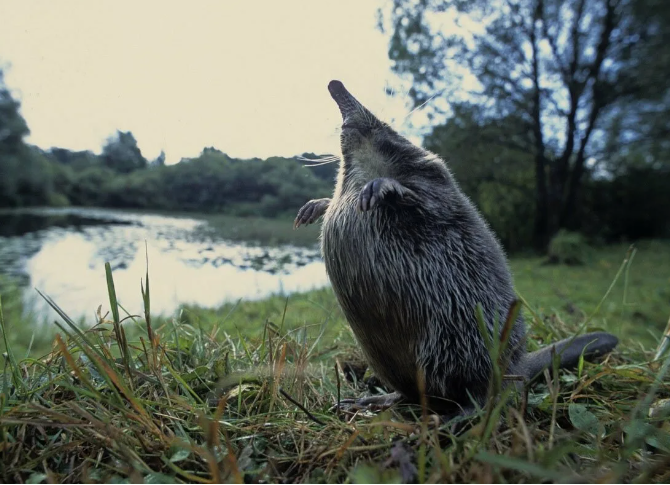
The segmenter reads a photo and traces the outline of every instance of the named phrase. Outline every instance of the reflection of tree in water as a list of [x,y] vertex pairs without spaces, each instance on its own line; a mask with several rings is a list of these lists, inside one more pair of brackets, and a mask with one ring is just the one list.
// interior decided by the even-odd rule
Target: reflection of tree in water
[[86,229],[93,226],[106,227],[132,224],[132,221],[101,217],[93,211],[88,215],[77,210],[39,209],[28,209],[12,211],[0,211],[0,272],[10,276],[19,284],[24,286],[30,284],[30,278],[26,266],[27,261],[38,253],[42,248],[44,243],[49,240],[54,240],[64,236],[69,232],[82,232],[86,239]]
[[189,266],[196,268],[211,265],[216,268],[228,265],[244,270],[250,270],[266,272],[272,274],[289,274],[296,269],[316,260],[320,256],[317,250],[309,250],[288,246],[275,248],[259,246],[243,246],[222,242],[215,246],[207,246],[194,251],[198,254],[189,255],[194,252],[191,248],[183,250],[184,254],[181,260]]
[[174,253],[174,257],[190,267],[198,268],[210,265],[215,268],[230,266],[245,270],[261,271],[273,274],[289,274],[296,269],[319,258],[319,250],[289,246],[271,247],[227,241],[201,229],[203,222],[196,220],[88,209],[51,209],[27,211],[0,212],[0,231],[11,235],[3,238],[0,232],[0,272],[13,275],[28,283],[30,279],[26,269],[26,262],[40,251],[46,240],[57,240],[74,231],[94,248],[89,265],[90,269],[96,267],[102,262],[109,262],[114,270],[128,268],[140,251],[143,255],[145,242],[162,253]]
[[218,257],[213,260],[212,260],[211,264],[216,268],[218,268],[225,265],[229,265],[232,264],[232,260],[228,258]]
[[89,228],[81,232],[85,240],[93,244],[96,250],[92,259],[89,263],[89,268],[94,269],[96,262],[102,261],[109,262],[112,270],[126,269],[134,259],[138,250],[136,238],[128,237],[127,232],[134,232],[140,228],[134,227],[128,231],[110,230],[107,228]]
[[87,226],[114,225],[128,225],[132,222],[126,221],[87,216],[75,213],[62,213],[51,211],[35,211],[30,211],[0,212],[0,236],[9,237],[19,237],[28,234],[36,233],[56,227],[61,228],[67,228],[77,230]]
[[100,260],[104,260],[105,262],[109,262],[112,270],[116,270],[127,269],[128,265],[134,258],[137,251],[137,246],[133,243],[127,243],[120,245],[108,246],[100,249],[96,255]]
[[36,233],[26,235],[20,238],[0,236],[0,273],[10,276],[15,283],[22,286],[27,286],[30,282],[30,276],[27,272],[25,266],[26,261],[39,252],[42,246],[44,236]]
[[96,248],[94,261],[108,261],[113,269],[126,269],[137,255],[138,250],[143,251],[143,241],[150,241],[150,245],[165,253],[174,253],[177,258],[189,267],[198,268],[208,265],[218,268],[225,266],[233,266],[241,269],[267,272],[271,274],[288,274],[295,269],[312,261],[318,257],[318,251],[287,246],[281,247],[246,246],[236,243],[205,237],[201,233],[195,236],[187,229],[162,225],[134,225],[122,227],[89,227],[82,230],[82,236]]

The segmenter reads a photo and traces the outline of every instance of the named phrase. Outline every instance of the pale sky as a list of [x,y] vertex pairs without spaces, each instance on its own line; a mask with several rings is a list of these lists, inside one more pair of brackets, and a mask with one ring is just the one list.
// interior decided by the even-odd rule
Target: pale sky
[[205,146],[214,146],[235,157],[292,156],[306,151],[337,154],[341,117],[326,88],[330,79],[338,79],[376,114],[406,133],[407,97],[386,97],[384,87],[400,85],[388,61],[388,39],[375,28],[377,1],[367,0],[310,1],[110,2],[63,1],[20,2],[0,0],[0,63],[12,65],[5,73],[8,86],[22,103],[21,110],[32,132],[27,141],[44,148],[54,146],[99,152],[105,139],[117,129],[133,132],[145,157],[152,160],[163,148],[170,164],[183,157],[196,156]]

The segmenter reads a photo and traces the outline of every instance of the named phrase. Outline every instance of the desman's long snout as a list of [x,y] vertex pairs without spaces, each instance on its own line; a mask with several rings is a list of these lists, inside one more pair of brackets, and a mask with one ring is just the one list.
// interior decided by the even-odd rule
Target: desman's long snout
[[353,118],[355,114],[366,111],[360,102],[350,94],[344,86],[343,83],[337,80],[332,80],[328,85],[328,89],[332,97],[339,107],[344,122]]

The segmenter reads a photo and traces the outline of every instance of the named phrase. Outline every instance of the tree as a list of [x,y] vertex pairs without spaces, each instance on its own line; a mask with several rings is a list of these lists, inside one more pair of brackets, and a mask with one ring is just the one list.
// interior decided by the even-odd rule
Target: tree
[[23,138],[29,134],[28,126],[19,111],[20,107],[20,103],[14,99],[11,93],[4,82],[4,72],[0,67],[0,154],[5,154],[16,153],[23,143]]
[[[512,139],[501,140],[531,152],[535,175],[535,209],[534,240],[537,248],[543,250],[559,228],[575,226],[578,221],[577,202],[585,174],[598,160],[596,146],[605,138],[603,120],[611,119],[612,113],[624,106],[637,110],[646,103],[667,99],[669,77],[650,72],[644,65],[649,56],[659,55],[663,60],[653,62],[667,72],[667,39],[670,22],[665,22],[669,8],[662,0],[453,0],[444,1],[420,0],[412,2],[394,0],[390,20],[393,31],[388,53],[397,73],[412,78],[412,88],[409,93],[417,107],[446,88],[452,88],[464,72],[474,73],[479,85],[476,89],[461,89],[458,94],[481,106],[485,116],[493,120],[514,116],[522,131],[531,135],[529,144]],[[447,35],[436,27],[446,17],[471,28]],[[638,76],[641,71],[649,77]]]
[[80,151],[73,151],[68,149],[56,147],[52,147],[46,154],[49,157],[57,162],[61,165],[69,167],[75,170],[82,170],[92,166],[102,165],[102,162],[99,156],[88,150]]
[[20,112],[20,103],[13,98],[12,94],[4,82],[4,72],[0,68],[0,206],[16,206],[22,203],[21,194],[26,192],[26,181],[36,174],[32,162],[27,165],[23,162],[23,155],[29,152],[22,139],[30,133],[26,123]]
[[526,248],[532,243],[533,185],[532,155],[526,150],[520,150],[517,145],[528,146],[530,142],[528,134],[524,133],[522,121],[511,116],[497,120],[492,120],[483,115],[482,107],[466,103],[453,105],[453,114],[445,124],[436,126],[424,139],[424,147],[439,154],[447,161],[461,188],[475,203],[509,252]]
[[142,155],[136,140],[131,132],[127,132],[117,131],[116,135],[110,137],[103,148],[102,157],[106,166],[119,173],[127,173],[147,167],[147,161]]
[[165,153],[162,149],[161,151],[157,158],[149,164],[153,167],[161,167],[165,166],[165,161],[166,157]]

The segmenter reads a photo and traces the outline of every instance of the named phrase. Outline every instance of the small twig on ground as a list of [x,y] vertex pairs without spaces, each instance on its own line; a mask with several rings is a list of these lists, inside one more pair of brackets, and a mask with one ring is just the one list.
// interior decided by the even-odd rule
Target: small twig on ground
[[301,404],[294,399],[287,393],[282,389],[280,387],[279,391],[284,397],[303,411],[309,418],[315,422],[320,425],[325,426],[323,422],[317,418]]
[[336,378],[337,390],[337,395],[336,414],[339,418],[340,414],[341,389],[340,379],[338,366],[337,361],[334,365],[335,374]]

